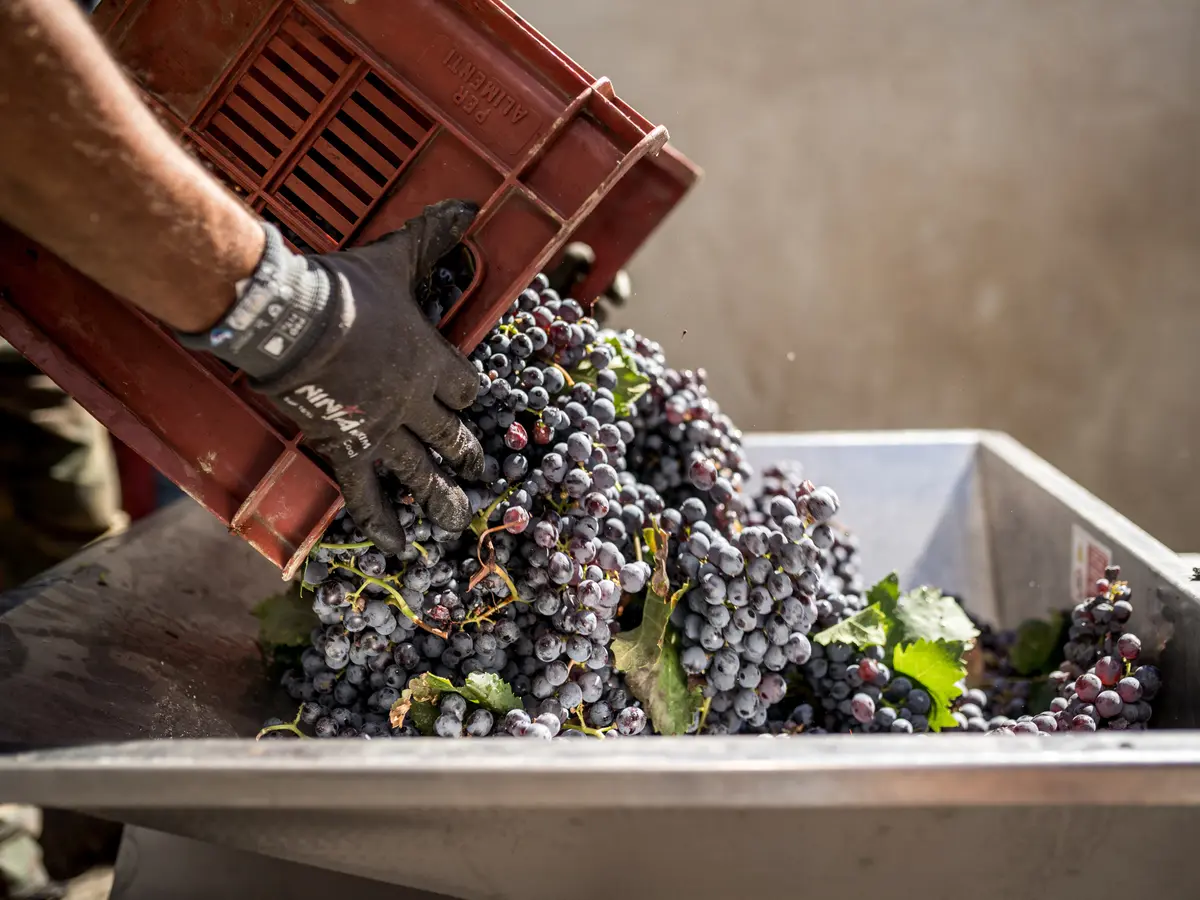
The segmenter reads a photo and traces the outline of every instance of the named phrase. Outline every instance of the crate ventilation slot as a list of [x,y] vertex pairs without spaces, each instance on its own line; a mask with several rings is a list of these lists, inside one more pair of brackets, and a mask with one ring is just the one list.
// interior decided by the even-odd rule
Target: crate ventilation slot
[[374,73],[368,73],[345,100],[281,187],[279,193],[296,211],[308,217],[318,228],[336,241],[342,241],[363,218],[433,124]]
[[350,52],[305,17],[293,12],[281,21],[254,61],[241,76],[203,130],[210,139],[256,178],[261,179],[298,136],[317,109],[322,98],[331,90],[353,59]]

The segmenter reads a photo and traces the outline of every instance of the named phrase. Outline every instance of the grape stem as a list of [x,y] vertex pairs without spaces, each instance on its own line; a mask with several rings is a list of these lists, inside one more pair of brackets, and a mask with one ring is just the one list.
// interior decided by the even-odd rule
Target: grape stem
[[[484,621],[490,621],[490,617],[497,611],[515,601],[522,601],[513,581],[505,569],[495,561],[495,549],[490,535],[507,529],[504,524],[480,532],[477,547],[477,560],[482,568],[472,576],[467,588],[472,591],[481,581],[494,572],[502,579],[509,591],[509,598],[501,603],[493,607],[486,613],[463,620],[462,624],[477,624]],[[484,562],[483,551],[485,540],[489,558]]]
[[503,492],[487,507],[476,515],[473,519],[470,527],[477,535],[481,535],[489,529],[487,524],[493,514],[500,505],[511,497],[522,484],[518,483],[510,486]]
[[461,625],[476,624],[492,621],[491,617],[497,612],[520,598],[514,595],[489,609],[486,613],[466,618],[460,623]]
[[367,575],[352,565],[335,562],[331,566],[336,569],[344,569],[361,578],[365,584],[374,584],[384,589],[393,596],[394,602],[388,601],[393,605],[397,606],[403,614],[419,627],[444,639],[448,638],[448,633],[439,629],[432,627],[416,616],[402,596],[393,586],[384,580]]
[[705,698],[705,699],[701,708],[701,714],[699,723],[696,734],[701,734],[705,726],[712,702],[712,697]]
[[255,739],[257,741],[267,734],[273,732],[285,731],[290,732],[301,738],[307,739],[309,735],[305,735],[299,728],[300,717],[303,709],[302,705],[298,710],[293,720],[289,723],[281,723],[276,725],[266,726],[260,730]]
[[567,370],[557,363],[552,363],[553,368],[558,369],[565,379],[568,387],[572,387],[575,385],[575,381]]
[[373,548],[375,545],[373,541],[366,540],[361,542],[349,543],[327,543],[321,542],[316,545],[316,549],[323,549],[337,552]]
[[581,709],[582,703],[580,707],[575,708],[574,712],[578,721],[577,725],[570,722],[564,722],[561,727],[567,729],[580,732],[598,738],[603,739],[606,732],[612,730],[613,726],[611,725],[601,729],[592,728],[586,725],[583,718]]

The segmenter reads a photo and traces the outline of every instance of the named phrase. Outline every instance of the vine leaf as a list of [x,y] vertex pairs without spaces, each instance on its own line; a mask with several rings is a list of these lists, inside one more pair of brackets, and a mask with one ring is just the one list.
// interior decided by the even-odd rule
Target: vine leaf
[[978,637],[979,631],[963,609],[956,598],[944,594],[937,588],[922,586],[909,591],[898,597],[891,608],[886,604],[882,604],[883,611],[891,621],[889,625],[889,644],[907,644],[920,640],[971,643]]
[[958,726],[951,713],[951,702],[963,693],[962,682],[967,672],[966,664],[962,657],[964,647],[962,643],[941,640],[931,641],[922,639],[905,646],[896,646],[893,655],[893,671],[917,682],[930,694],[932,705],[928,718],[930,727],[934,731]]
[[887,643],[888,631],[888,620],[878,605],[871,605],[839,623],[815,635],[813,639],[817,644],[826,645],[833,643],[839,643],[851,645],[860,650],[870,646],[883,646]]
[[309,642],[314,620],[311,604],[305,601],[299,590],[292,587],[283,592],[266,598],[253,609],[253,615],[259,620],[259,643],[267,651],[279,647],[306,647]]
[[[632,413],[637,400],[646,393],[650,386],[650,378],[639,370],[636,360],[616,336],[609,336],[603,339],[613,350],[615,355],[606,368],[617,376],[617,384],[612,390],[617,416],[626,417]],[[586,357],[571,374],[574,381],[586,383],[595,388],[597,382],[598,371]]]
[[634,695],[643,703],[656,732],[665,735],[682,735],[693,727],[704,700],[701,686],[689,687],[678,653],[679,634],[672,627],[654,666],[638,668],[626,674],[626,681]]
[[654,557],[653,575],[646,594],[641,624],[618,635],[611,644],[614,666],[625,674],[631,691],[644,705],[656,731],[661,734],[675,735],[686,733],[692,726],[703,700],[700,688],[690,688],[678,653],[678,634],[669,624],[670,616],[680,599],[690,587],[687,583],[668,596],[670,586],[666,574],[667,534],[660,529],[652,528],[645,531],[645,540]]
[[645,539],[653,554],[653,573],[646,595],[641,623],[636,627],[618,634],[612,643],[611,649],[616,667],[626,673],[655,666],[662,652],[671,613],[686,589],[686,585],[669,598],[667,594],[670,588],[666,573],[667,537],[665,531],[649,528],[645,530]]
[[401,728],[410,715],[417,730],[426,735],[433,733],[433,724],[437,717],[437,706],[443,693],[457,693],[470,702],[477,704],[500,716],[523,706],[509,684],[494,673],[476,673],[468,675],[463,686],[455,686],[447,679],[428,673],[413,678],[389,710],[389,721],[393,727]]
[[1051,671],[1058,662],[1056,658],[1066,623],[1066,616],[1060,611],[1055,611],[1048,620],[1030,619],[1021,623],[1017,630],[1017,639],[1010,652],[1009,661],[1019,674],[1028,675]]

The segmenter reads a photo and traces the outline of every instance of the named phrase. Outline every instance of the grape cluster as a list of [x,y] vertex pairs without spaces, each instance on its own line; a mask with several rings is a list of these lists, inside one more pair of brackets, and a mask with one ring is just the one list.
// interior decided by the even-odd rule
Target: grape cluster
[[[1019,674],[1009,659],[1019,635],[981,623],[975,649],[984,669],[980,685],[966,689],[953,701],[951,713],[961,731],[973,733],[1028,734],[1098,730],[1139,730],[1145,728],[1152,712],[1151,703],[1162,686],[1160,672],[1152,665],[1137,665],[1141,652],[1141,640],[1124,629],[1133,611],[1129,586],[1119,580],[1119,567],[1111,567],[1097,584],[1095,596],[1074,608],[1065,659],[1048,677]],[[779,732],[828,733],[920,733],[928,731],[933,698],[921,686],[888,670],[881,647],[869,647],[862,651],[837,642],[826,646],[814,645],[811,659],[800,668],[804,681],[790,692],[798,700],[786,722],[768,722],[768,730]],[[1044,707],[1034,705],[1047,683],[1059,694]]]
[[660,344],[632,334],[628,336],[643,372],[650,377],[650,387],[637,403],[637,427],[630,447],[629,464],[638,479],[658,492],[668,504],[680,510],[687,499],[707,500],[719,477],[723,479],[712,513],[716,524],[725,527],[738,520],[742,507],[741,487],[751,473],[742,445],[742,434],[709,394],[705,370],[679,370],[668,367]]
[[[818,593],[822,585],[821,551],[832,545],[832,531],[825,522],[837,511],[838,498],[829,488],[814,488],[793,500],[783,495],[773,497],[763,524],[749,525],[729,537],[704,517],[708,508],[697,496],[687,498],[681,505],[682,522],[671,521],[666,529],[678,539],[667,571],[672,583],[688,587],[671,618],[682,635],[682,665],[687,674],[704,680],[704,694],[711,700],[707,731],[732,734],[766,725],[770,708],[783,700],[787,692],[785,668],[807,664],[814,651],[808,636],[818,619]],[[719,477],[707,491],[711,499],[723,499],[728,491]],[[700,492],[708,481],[692,476],[692,488]]]
[[[319,737],[399,737],[419,734],[414,718],[392,717],[415,679],[435,675],[460,688],[476,675],[499,677],[522,705],[505,713],[444,691],[425,729],[441,737],[629,737],[651,734],[654,724],[614,665],[611,644],[624,627],[636,626],[652,580],[652,537],[667,536],[660,555],[675,604],[669,620],[679,636],[680,666],[706,700],[688,731],[714,733],[928,732],[932,698],[922,686],[889,671],[882,647],[816,646],[809,637],[861,611],[867,603],[854,536],[835,523],[839,497],[788,467],[769,468],[757,497],[743,492],[750,473],[738,431],[709,394],[703,373],[669,368],[659,345],[633,333],[602,329],[575,300],[561,298],[540,275],[470,356],[480,378],[476,400],[463,415],[485,450],[482,480],[464,486],[476,520],[468,532],[450,533],[429,522],[400,484],[384,485],[408,542],[397,557],[377,550],[345,511],[332,523],[303,571],[317,623],[296,668],[285,673],[282,686],[301,705],[296,724],[269,722],[271,737],[300,729]],[[1160,678],[1152,666],[1133,667],[1141,650],[1137,638],[1121,631],[1130,614],[1129,590],[1114,567],[1089,601],[1074,610],[1065,663],[1052,677],[1062,692],[1049,711],[1030,716],[1031,683],[1006,667],[1012,634],[983,628],[979,642],[993,668],[991,684],[960,696],[952,713],[963,731],[1013,733],[1145,727]],[[472,277],[465,257],[445,260],[419,295],[428,316],[437,320],[455,304]],[[630,368],[649,380],[640,393],[626,390]]]
[[[561,300],[540,276],[471,356],[481,381],[475,403],[465,414],[485,450],[483,481],[466,489],[475,514],[490,526],[483,535],[448,533],[429,523],[400,486],[395,486],[394,506],[409,543],[403,554],[393,558],[372,547],[345,512],[333,523],[305,571],[304,582],[315,589],[313,607],[321,623],[301,661],[301,669],[284,676],[289,694],[305,703],[301,719],[319,736],[413,734],[411,722],[390,730],[385,717],[410,679],[428,672],[458,684],[471,673],[496,673],[524,700],[526,716],[498,717],[454,694],[443,697],[434,731],[441,736],[502,734],[545,738],[566,731],[602,731],[631,736],[646,731],[647,718],[612,667],[609,645],[621,628],[616,617],[622,598],[642,592],[651,570],[642,556],[641,530],[666,509],[660,495],[626,470],[626,452],[634,432],[627,418],[618,417],[611,360],[633,339],[601,331],[574,300]],[[583,368],[590,380],[574,380],[570,373]]]
[[833,643],[826,646],[815,645],[811,661],[801,667],[807,689],[806,699],[794,708],[790,717],[791,723],[809,733],[924,733],[930,730],[928,717],[934,703],[929,693],[906,677],[894,675],[884,661],[884,649],[875,645],[859,651],[845,644]]
[[[817,593],[817,620],[815,632],[829,628],[864,608],[866,604],[864,583],[859,572],[858,542],[854,535],[832,520],[813,530],[812,536],[820,552],[819,565],[821,577]],[[812,482],[804,478],[798,463],[792,462],[769,467],[764,470],[762,488],[751,504],[745,518],[750,524],[764,524],[771,519],[771,506],[777,497],[783,497],[799,507],[816,489]],[[838,497],[832,494],[832,505],[836,513]]]
[[1059,692],[1047,709],[1035,715],[1021,715],[1014,720],[992,721],[992,731],[1000,733],[1023,733],[1090,732],[1098,730],[1141,730],[1146,728],[1152,714],[1151,704],[1161,687],[1161,674],[1153,665],[1137,665],[1143,646],[1136,635],[1124,629],[1133,612],[1130,586],[1121,580],[1119,566],[1111,566],[1096,584],[1093,596],[1073,608],[1063,662],[1049,677]]
[[469,252],[461,245],[454,249],[435,266],[429,278],[423,280],[418,284],[415,294],[416,299],[426,317],[436,325],[454,307],[470,285],[473,275],[473,263]]

